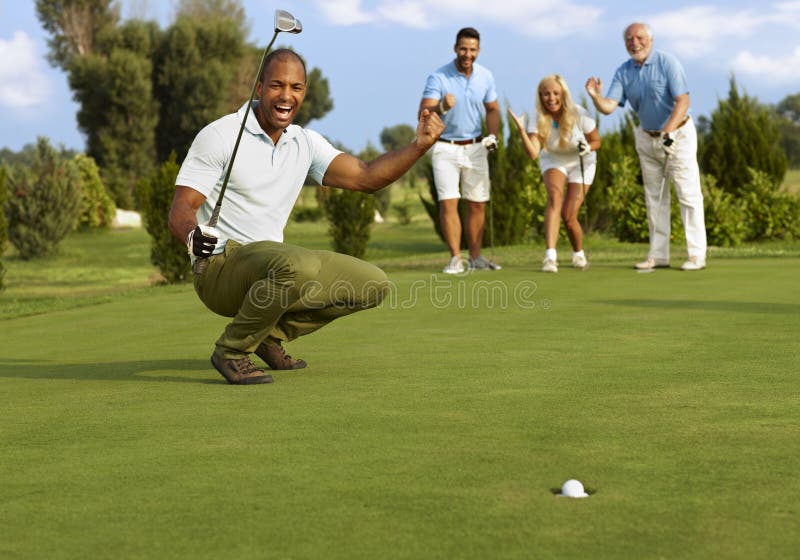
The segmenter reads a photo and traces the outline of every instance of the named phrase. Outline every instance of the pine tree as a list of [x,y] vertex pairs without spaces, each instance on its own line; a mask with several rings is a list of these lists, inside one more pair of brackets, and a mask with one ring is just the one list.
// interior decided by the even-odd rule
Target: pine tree
[[6,202],[9,238],[22,259],[30,259],[47,255],[53,251],[61,240],[76,226],[80,210],[81,195],[79,173],[74,163],[64,158],[51,146],[46,138],[39,138],[33,162],[30,166],[15,165],[7,179],[9,183],[8,198]]
[[710,131],[700,147],[700,161],[703,171],[714,176],[719,187],[728,192],[735,194],[742,193],[749,180],[748,168],[763,172],[776,184],[782,183],[787,168],[787,157],[780,144],[779,119],[775,113],[764,106],[760,105],[756,99],[740,93],[733,76],[730,80],[728,99],[720,101],[711,118]]
[[168,226],[168,217],[175,190],[175,182],[179,169],[174,152],[165,163],[148,177],[140,180],[137,189],[138,204],[142,212],[143,223],[151,238],[151,246],[150,259],[152,264],[158,268],[167,283],[176,283],[185,281],[191,277],[190,263],[186,246],[178,241],[171,233]]

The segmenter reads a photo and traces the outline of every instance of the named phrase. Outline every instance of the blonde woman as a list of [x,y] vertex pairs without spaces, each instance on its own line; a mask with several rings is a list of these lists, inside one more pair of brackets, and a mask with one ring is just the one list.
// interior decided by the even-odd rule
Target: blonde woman
[[542,268],[543,272],[558,272],[558,264],[556,247],[560,225],[560,218],[563,218],[573,251],[572,266],[586,270],[588,262],[582,247],[583,233],[578,217],[580,208],[595,175],[596,151],[601,146],[601,140],[594,120],[585,109],[574,103],[565,80],[558,74],[543,78],[538,86],[536,101],[537,114],[531,119],[526,130],[523,115],[518,116],[509,108],[508,113],[520,132],[526,152],[534,160],[539,158],[542,175],[547,190],[548,200],[545,216],[545,232],[546,250]]

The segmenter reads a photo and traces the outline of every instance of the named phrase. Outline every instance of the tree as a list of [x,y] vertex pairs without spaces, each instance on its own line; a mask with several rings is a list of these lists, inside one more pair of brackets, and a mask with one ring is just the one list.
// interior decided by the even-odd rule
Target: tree
[[776,105],[776,111],[780,117],[780,121],[779,125],[781,136],[781,144],[787,156],[788,164],[794,168],[800,167],[800,93],[789,95]]
[[15,166],[8,177],[9,187],[6,204],[9,238],[16,248],[21,258],[26,260],[47,255],[52,252],[63,238],[74,229],[79,216],[81,198],[79,173],[74,163],[60,156],[46,138],[38,138],[37,151],[31,166]]
[[[156,68],[154,78],[154,93],[160,104],[159,119],[156,132],[158,160],[164,161],[175,150],[179,161],[183,160],[197,132],[206,125],[227,113],[236,110],[244,102],[249,90],[231,105],[229,91],[225,86],[234,87],[239,62],[246,50],[241,30],[231,18],[196,19],[182,14],[165,33],[156,57]],[[255,71],[251,69],[251,79]]]
[[715,177],[720,188],[734,194],[742,193],[749,180],[748,168],[765,173],[774,183],[781,184],[787,167],[787,158],[780,144],[779,120],[775,112],[759,104],[757,100],[739,92],[734,76],[731,76],[728,100],[722,100],[712,114],[710,130],[705,140],[700,147],[700,162],[704,172],[709,173]]
[[6,178],[7,176],[7,168],[5,164],[0,164],[0,293],[5,289],[4,279],[6,271],[2,261],[6,249],[8,238],[8,226],[5,209],[5,203],[7,196]]
[[78,154],[73,160],[78,170],[80,178],[82,199],[81,204],[81,210],[78,224],[80,229],[109,228],[115,216],[115,207],[113,201],[107,192],[100,177],[99,169],[92,158],[83,154]]
[[51,36],[48,42],[49,49],[48,60],[54,66],[69,72],[75,57],[85,56],[94,52],[96,39],[101,33],[115,27],[119,20],[119,6],[111,0],[36,0],[37,15],[44,28]]
[[152,264],[159,268],[161,274],[167,283],[176,283],[185,281],[192,276],[186,246],[177,240],[171,233],[168,226],[168,216],[175,189],[175,182],[179,169],[174,152],[165,163],[148,177],[141,180],[136,192],[139,199],[139,206],[142,210],[143,223],[151,238],[151,246],[150,259]]

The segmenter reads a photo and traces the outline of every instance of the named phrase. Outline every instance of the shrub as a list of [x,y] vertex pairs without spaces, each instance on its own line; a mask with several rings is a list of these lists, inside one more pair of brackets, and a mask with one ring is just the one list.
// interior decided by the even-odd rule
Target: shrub
[[176,283],[185,281],[191,277],[191,269],[186,246],[172,236],[168,226],[168,216],[175,190],[175,182],[179,169],[174,151],[167,160],[148,178],[140,180],[136,190],[139,208],[142,212],[143,225],[151,237],[151,263],[157,267],[167,283]]
[[79,220],[79,229],[109,228],[114,217],[116,209],[113,201],[103,185],[98,168],[93,158],[80,153],[73,159],[80,175],[82,199]]
[[747,241],[766,239],[790,239],[800,237],[800,223],[797,218],[800,214],[800,199],[793,195],[780,191],[779,187],[767,173],[748,167],[749,181],[744,187],[742,196],[745,212],[746,236]]
[[16,248],[21,258],[26,260],[50,254],[62,239],[76,226],[80,212],[81,195],[79,174],[75,164],[59,155],[46,138],[39,138],[31,166],[16,166],[7,178],[10,185],[6,204],[9,224],[9,238]]
[[374,218],[374,198],[369,195],[353,191],[336,189],[321,188],[322,193],[323,207],[330,224],[329,233],[332,239],[332,246],[335,251],[360,258],[364,256],[370,235],[370,227]]
[[701,183],[704,200],[704,212],[708,244],[725,247],[738,246],[744,239],[747,232],[745,207],[741,200],[719,187],[715,178],[711,175],[706,174],[701,177]]

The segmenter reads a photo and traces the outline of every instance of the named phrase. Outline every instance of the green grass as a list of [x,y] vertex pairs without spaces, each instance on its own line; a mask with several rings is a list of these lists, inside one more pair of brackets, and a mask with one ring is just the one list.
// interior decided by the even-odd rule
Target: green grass
[[793,194],[800,195],[800,169],[790,169],[787,170],[783,185],[783,189],[788,192]]
[[[447,255],[422,220],[404,228],[390,223],[376,228],[369,257],[386,268],[395,288],[382,308],[354,315],[288,345],[290,352],[309,361],[308,370],[277,373],[275,385],[254,387],[230,387],[209,367],[208,355],[226,320],[207,312],[188,286],[147,288],[146,247],[134,233],[105,237],[71,237],[47,276],[73,279],[52,289],[84,302],[80,309],[65,305],[1,320],[0,375],[0,474],[0,558],[559,558],[790,558],[800,546],[798,513],[800,456],[800,383],[797,378],[800,255],[797,244],[777,243],[729,251],[713,250],[708,270],[696,274],[665,270],[641,276],[630,268],[644,246],[625,246],[596,236],[588,239],[592,268],[584,274],[567,268],[555,275],[538,273],[541,249],[529,246],[495,249],[504,271],[452,278],[437,274]],[[292,224],[286,240],[310,246],[326,246],[322,225]],[[594,491],[586,501],[555,497],[550,491],[574,476]],[[119,286],[101,271],[114,255],[122,262]],[[19,277],[22,263],[10,260],[8,281]],[[7,295],[24,299],[26,287],[13,283]],[[75,274],[96,285],[85,295]],[[91,302],[91,291],[102,291],[103,302]]]

